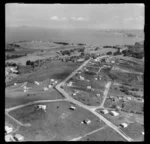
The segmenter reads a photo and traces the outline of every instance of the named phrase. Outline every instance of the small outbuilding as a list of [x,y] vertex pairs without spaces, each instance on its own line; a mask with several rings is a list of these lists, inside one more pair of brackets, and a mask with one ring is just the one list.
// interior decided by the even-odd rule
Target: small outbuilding
[[72,110],[75,110],[77,108],[75,106],[71,105],[72,106],[68,109]]
[[33,82],[37,85],[39,85],[41,84],[37,81]]
[[118,116],[120,114],[118,112],[114,111],[110,111],[110,114],[113,116]]
[[43,90],[46,91],[49,89],[46,87],[44,87]]
[[129,125],[126,123],[121,123],[120,126],[124,128],[125,128]]
[[106,114],[110,113],[109,112],[107,109],[103,109],[102,111],[101,109],[101,113]]
[[91,86],[87,86],[87,89],[91,89]]
[[8,142],[15,141],[12,135],[8,134],[9,135],[5,135],[5,141]]
[[87,119],[85,121],[84,119],[81,123],[81,124],[85,124],[89,125],[91,122],[91,120]]
[[20,134],[16,134],[14,137],[15,140],[18,141],[23,141],[24,139],[24,137]]

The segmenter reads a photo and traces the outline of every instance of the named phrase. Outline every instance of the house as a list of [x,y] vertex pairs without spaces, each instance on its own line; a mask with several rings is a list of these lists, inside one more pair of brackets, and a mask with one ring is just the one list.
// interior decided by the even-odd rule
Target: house
[[91,89],[91,86],[87,86],[87,89]]
[[12,132],[13,131],[13,127],[10,125],[5,125],[5,130],[7,134]]
[[44,87],[43,90],[46,91],[49,89],[46,87]]
[[120,114],[115,111],[112,111],[109,113],[113,116],[118,116]]
[[46,107],[48,106],[44,105],[38,105],[38,107],[37,105],[38,109],[43,109],[46,113]]
[[18,83],[14,83],[14,86],[18,85],[16,84]]
[[80,80],[84,80],[85,78],[80,75]]
[[81,62],[82,62],[86,59],[83,58],[81,58],[76,61]]
[[87,124],[87,125],[91,123],[91,120],[87,119],[85,120],[84,120],[80,123],[83,124]]
[[70,87],[71,85],[72,87],[73,82],[71,81],[66,85]]
[[54,82],[54,79],[51,79],[51,82]]
[[27,92],[27,90],[25,89],[22,91]]
[[24,137],[22,135],[18,134],[17,133],[14,137],[15,140],[18,141],[23,141],[24,139]]
[[52,87],[51,83],[50,85],[48,85],[49,88],[53,88]]
[[110,113],[109,112],[107,109],[103,109],[102,111],[101,109],[101,113],[106,114]]
[[12,135],[8,134],[10,135],[5,135],[5,140],[6,142],[15,141],[15,140]]
[[59,82],[55,81],[54,83],[57,84]]
[[132,98],[131,97],[127,97],[128,100],[132,100]]
[[111,61],[111,63],[115,63],[115,61]]
[[33,82],[37,85],[39,85],[41,84],[37,81]]
[[96,80],[97,80],[97,78],[93,78]]
[[97,97],[100,97],[100,94],[96,94]]
[[77,108],[75,106],[71,105],[72,106],[68,109],[72,110],[75,110]]
[[126,123],[121,123],[120,126],[124,128],[125,128],[129,125]]

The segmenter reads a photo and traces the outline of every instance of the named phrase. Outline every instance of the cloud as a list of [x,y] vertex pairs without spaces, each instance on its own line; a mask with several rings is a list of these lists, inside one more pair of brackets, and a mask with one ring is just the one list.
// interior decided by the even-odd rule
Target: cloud
[[69,20],[65,17],[63,17],[53,16],[49,19],[59,21],[64,21]]
[[84,17],[72,17],[69,19],[76,21],[87,21],[88,19]]

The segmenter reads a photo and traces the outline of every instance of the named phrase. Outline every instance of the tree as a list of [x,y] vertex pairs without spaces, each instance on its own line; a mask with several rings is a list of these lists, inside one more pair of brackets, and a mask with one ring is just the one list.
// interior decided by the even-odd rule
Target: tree
[[29,60],[27,60],[26,63],[26,65],[31,65],[31,61]]

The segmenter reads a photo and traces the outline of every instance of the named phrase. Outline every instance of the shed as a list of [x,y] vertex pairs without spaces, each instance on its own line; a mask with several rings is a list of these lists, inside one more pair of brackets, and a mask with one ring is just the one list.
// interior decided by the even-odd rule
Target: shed
[[126,123],[121,123],[120,126],[124,128],[125,128],[129,125]]
[[115,111],[111,111],[110,114],[114,116],[118,116],[120,114]]
[[103,109],[102,111],[101,109],[101,113],[106,114],[110,113],[109,112],[107,109]]

